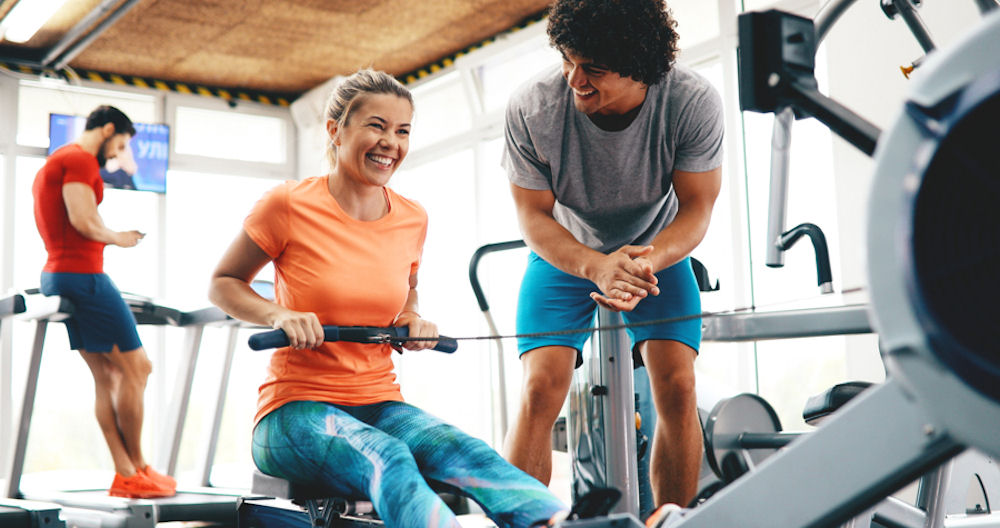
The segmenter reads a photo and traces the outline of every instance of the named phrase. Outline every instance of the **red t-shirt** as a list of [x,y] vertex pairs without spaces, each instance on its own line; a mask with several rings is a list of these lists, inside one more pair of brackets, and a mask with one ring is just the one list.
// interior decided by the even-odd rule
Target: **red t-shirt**
[[[427,214],[421,206],[385,188],[390,207],[386,215],[374,221],[360,221],[346,214],[328,191],[328,177],[316,177],[285,183],[270,191],[256,204],[244,223],[246,233],[273,261],[275,272],[275,302],[292,310],[315,313],[323,325],[362,326],[388,326],[403,308],[409,292],[409,276],[417,272],[427,228]],[[273,353],[266,380],[260,388],[257,420],[284,404],[293,401],[319,401],[350,405],[362,405],[386,401],[401,401],[402,397],[394,376],[390,345],[329,342],[314,350],[279,349]]]
[[64,184],[72,182],[84,183],[93,189],[98,205],[103,201],[103,184],[96,157],[74,143],[60,148],[50,156],[37,174],[32,187],[36,225],[49,255],[43,272],[103,273],[103,251],[106,244],[86,238],[71,225],[62,192]]

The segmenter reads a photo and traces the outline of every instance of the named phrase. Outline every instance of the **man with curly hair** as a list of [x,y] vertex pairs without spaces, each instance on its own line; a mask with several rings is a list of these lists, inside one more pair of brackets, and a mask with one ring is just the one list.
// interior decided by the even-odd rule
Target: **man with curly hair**
[[[590,326],[597,306],[623,312],[626,322],[633,323],[700,314],[699,293],[687,255],[703,240],[721,183],[723,116],[720,96],[704,78],[676,63],[677,25],[662,0],[556,0],[550,11],[547,30],[551,45],[562,54],[562,66],[533,79],[513,94],[506,111],[504,167],[509,177],[520,225],[531,252],[521,288],[517,319],[518,333],[536,333]],[[686,504],[695,496],[702,449],[702,440],[696,405],[694,363],[701,340],[701,319],[629,328],[634,358],[647,366],[657,418],[650,469],[655,502]],[[546,484],[551,476],[550,432],[566,397],[587,333],[519,339],[518,344],[524,371],[520,412],[508,435],[505,448],[507,459]]]

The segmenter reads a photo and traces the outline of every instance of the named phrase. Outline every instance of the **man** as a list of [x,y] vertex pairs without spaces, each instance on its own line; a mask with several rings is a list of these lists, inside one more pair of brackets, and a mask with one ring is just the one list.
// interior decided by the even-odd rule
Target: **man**
[[[629,323],[700,314],[700,299],[688,256],[705,235],[721,182],[723,118],[720,97],[704,78],[674,63],[677,38],[675,23],[662,0],[557,0],[551,9],[547,29],[551,44],[563,55],[562,67],[535,78],[513,96],[506,111],[504,166],[508,174],[522,232],[532,253],[522,283],[517,315],[518,333],[550,332],[591,326],[597,305],[621,312]],[[702,449],[702,439],[695,398],[694,360],[700,345],[701,321],[695,320],[630,328],[634,357],[647,366],[657,418],[651,461],[651,483],[656,503],[688,503],[695,496]],[[510,461],[546,483],[551,477],[550,432],[567,394],[587,333],[522,339],[518,343],[524,369],[521,405],[504,450]]]
[[59,149],[51,155],[37,175],[32,188],[36,223],[49,255],[40,279],[43,294],[64,296],[74,304],[74,313],[66,322],[71,348],[78,351],[92,372],[96,391],[95,414],[117,470],[108,494],[122,497],[145,498],[172,496],[176,486],[174,479],[156,472],[145,463],[140,444],[143,415],[143,394],[152,366],[139,340],[134,317],[115,286],[103,270],[103,251],[106,244],[134,247],[145,236],[138,231],[114,231],[106,227],[97,209],[103,198],[103,183],[99,171],[106,161],[121,153],[135,132],[131,120],[117,108],[101,105],[88,116],[84,131],[76,141]]

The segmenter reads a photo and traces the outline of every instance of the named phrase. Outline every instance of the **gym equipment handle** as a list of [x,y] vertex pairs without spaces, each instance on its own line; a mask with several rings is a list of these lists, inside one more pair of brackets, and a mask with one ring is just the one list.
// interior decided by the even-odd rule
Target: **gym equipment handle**
[[514,240],[505,242],[495,243],[485,245],[477,249],[470,261],[469,270],[469,274],[470,282],[480,308],[482,312],[487,312],[489,307],[478,277],[478,268],[480,260],[489,253],[526,247],[526,243],[522,240]]
[[[343,341],[363,343],[386,343],[401,344],[408,336],[408,327],[363,327],[341,326],[324,326],[324,341]],[[249,339],[249,347],[254,350],[263,350],[288,346],[288,340],[284,331],[279,329],[254,334]],[[456,339],[445,336],[439,336],[438,344],[432,349],[439,351],[449,353],[456,351],[458,346]]]
[[802,433],[794,432],[777,432],[765,433],[743,432],[738,435],[736,441],[736,445],[743,449],[779,449],[785,447],[794,440],[802,436]]

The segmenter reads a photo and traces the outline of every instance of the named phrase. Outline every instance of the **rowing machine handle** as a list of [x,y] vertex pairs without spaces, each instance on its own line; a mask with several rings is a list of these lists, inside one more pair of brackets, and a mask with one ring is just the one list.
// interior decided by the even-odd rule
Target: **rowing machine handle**
[[[408,327],[357,327],[323,326],[324,334],[324,341],[340,341],[367,342],[367,338],[387,334],[393,337],[402,338],[408,337]],[[278,329],[254,334],[249,339],[249,347],[254,350],[264,350],[282,347],[290,345],[284,330]],[[451,353],[457,350],[458,345],[456,339],[445,336],[439,336],[438,344],[432,349],[442,352]]]

